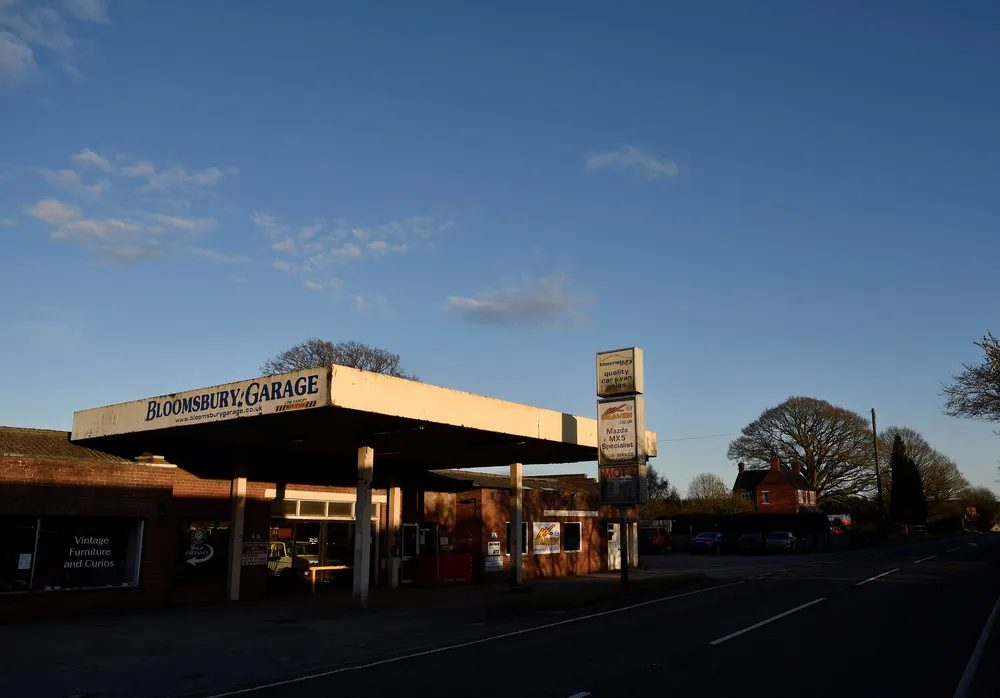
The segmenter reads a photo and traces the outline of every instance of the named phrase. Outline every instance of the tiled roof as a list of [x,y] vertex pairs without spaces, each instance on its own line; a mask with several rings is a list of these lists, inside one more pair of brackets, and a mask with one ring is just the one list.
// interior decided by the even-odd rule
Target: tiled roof
[[[588,493],[596,490],[596,482],[585,476],[575,475],[555,475],[540,477],[524,477],[521,482],[525,488],[540,490],[550,490],[568,493]],[[510,479],[507,475],[458,470],[436,470],[431,472],[436,475],[469,482],[473,488],[494,489],[505,489],[510,487]]]
[[[746,470],[738,475],[733,487],[733,491],[742,490],[749,492],[754,492],[764,478],[770,471],[770,469],[755,469],[753,470]],[[790,469],[782,467],[780,470],[786,481],[797,489],[808,490],[816,490],[802,474]]]
[[738,474],[737,478],[733,487],[733,491],[746,491],[751,493],[755,493],[757,487],[769,471],[767,468],[760,470],[746,470]]
[[41,458],[111,463],[127,463],[132,462],[116,456],[71,443],[69,439],[69,432],[50,430],[0,426],[0,456],[12,457]]

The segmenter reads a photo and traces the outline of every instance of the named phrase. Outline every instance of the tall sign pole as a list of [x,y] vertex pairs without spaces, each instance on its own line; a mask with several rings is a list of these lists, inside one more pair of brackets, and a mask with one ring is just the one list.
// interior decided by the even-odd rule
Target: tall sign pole
[[621,582],[627,585],[631,548],[629,533],[628,511],[647,501],[646,465],[644,375],[642,350],[636,347],[597,353],[598,461],[601,505],[618,506],[620,513]]
[[878,451],[878,441],[876,423],[876,415],[875,408],[871,408],[872,420],[872,430],[874,454],[874,459],[877,488],[877,492],[880,516],[880,520],[884,522],[885,518],[883,493],[880,473]]

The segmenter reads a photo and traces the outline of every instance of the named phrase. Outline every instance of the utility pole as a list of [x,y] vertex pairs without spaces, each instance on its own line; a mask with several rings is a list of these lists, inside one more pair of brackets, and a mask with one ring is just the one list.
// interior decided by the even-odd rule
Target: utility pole
[[880,474],[878,454],[878,441],[876,423],[876,415],[875,408],[871,408],[872,420],[872,429],[875,467],[877,487],[877,492],[880,516],[880,519],[884,522],[885,517],[884,508],[884,503],[882,486]]

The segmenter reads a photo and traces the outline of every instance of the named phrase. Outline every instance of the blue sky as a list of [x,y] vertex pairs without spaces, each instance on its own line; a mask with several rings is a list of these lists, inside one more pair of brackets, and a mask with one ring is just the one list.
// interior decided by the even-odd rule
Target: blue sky
[[730,435],[789,395],[813,396],[920,431],[979,485],[996,480],[1000,441],[989,425],[943,417],[940,383],[979,355],[972,342],[998,324],[1000,10],[987,2],[719,3],[507,3],[132,2],[0,0],[0,269],[1,423],[67,429],[77,409],[250,377],[272,354],[309,336],[369,342],[401,353],[406,368],[428,382],[581,414],[594,414],[594,352],[636,343],[646,351],[647,423],[664,440],[655,466],[682,488],[699,471],[735,474],[724,450]]

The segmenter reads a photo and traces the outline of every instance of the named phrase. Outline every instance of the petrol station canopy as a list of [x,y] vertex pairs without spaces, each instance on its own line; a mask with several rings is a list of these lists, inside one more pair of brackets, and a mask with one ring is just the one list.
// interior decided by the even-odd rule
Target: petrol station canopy
[[[151,452],[204,477],[231,474],[236,466],[246,467],[248,477],[270,480],[352,485],[356,476],[358,447],[370,446],[374,449],[376,478],[389,471],[401,476],[436,469],[597,461],[597,420],[336,365],[332,365],[79,411],[74,414],[71,441],[129,459]],[[647,455],[656,456],[656,433],[645,432]]]

